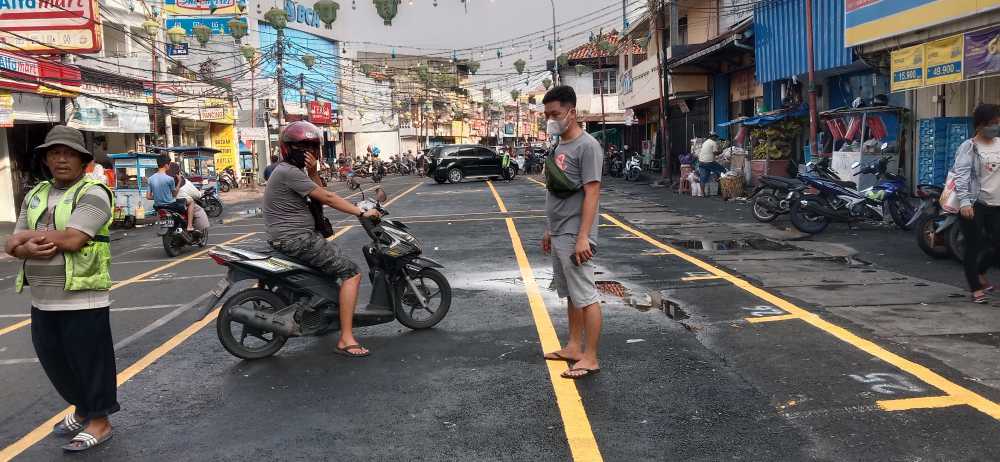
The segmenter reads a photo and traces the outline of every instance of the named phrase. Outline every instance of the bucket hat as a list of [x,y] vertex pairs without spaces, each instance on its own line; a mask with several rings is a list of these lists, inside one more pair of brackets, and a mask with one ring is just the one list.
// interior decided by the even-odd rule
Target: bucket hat
[[41,153],[46,149],[53,146],[60,145],[66,146],[80,153],[84,158],[85,163],[89,163],[93,158],[93,154],[88,151],[84,146],[84,136],[79,130],[63,125],[55,125],[47,134],[43,144],[35,148],[36,153]]

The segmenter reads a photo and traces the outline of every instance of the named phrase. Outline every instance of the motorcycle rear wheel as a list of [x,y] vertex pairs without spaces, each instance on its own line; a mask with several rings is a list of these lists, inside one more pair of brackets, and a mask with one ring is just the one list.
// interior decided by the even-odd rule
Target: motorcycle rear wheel
[[169,257],[174,257],[178,256],[181,252],[183,248],[183,244],[180,242],[180,238],[173,233],[174,232],[170,232],[162,237],[162,241],[164,249]]
[[[396,317],[399,322],[408,328],[416,330],[430,328],[442,321],[450,308],[452,292],[450,284],[445,276],[434,268],[425,268],[413,277],[414,284],[427,300],[428,307],[424,308],[418,301],[409,285],[404,280],[397,289],[400,296],[400,302],[396,311]],[[429,317],[419,319],[413,316],[419,310],[429,312]]]
[[961,230],[959,223],[953,223],[948,229],[944,231],[946,234],[946,241],[948,246],[949,254],[956,260],[960,262],[964,262],[965,252],[965,248],[966,248],[964,235]]
[[229,182],[221,181],[218,183],[219,191],[222,192],[228,192],[230,189],[230,185],[227,183]]
[[926,254],[931,257],[936,259],[947,258],[950,254],[948,243],[948,229],[939,236],[935,231],[938,216],[924,214],[914,225],[915,234],[918,247]]
[[778,202],[778,198],[774,194],[772,190],[765,190],[756,195],[755,195],[751,203],[751,208],[752,214],[757,221],[766,223],[773,221],[778,217],[779,213],[773,211],[768,208],[765,202],[765,199],[771,198],[772,202]]
[[[233,320],[229,313],[233,307],[251,303],[254,309],[265,309],[269,311],[276,311],[283,308],[287,305],[283,299],[275,293],[259,288],[250,288],[233,295],[223,306],[219,313],[216,324],[218,337],[224,348],[234,356],[247,360],[262,359],[273,355],[279,351],[288,339],[272,332],[265,332]],[[247,346],[248,337],[252,337],[258,341],[252,346]],[[238,336],[233,330],[234,324],[241,326]],[[266,308],[261,306],[267,304]]]
[[898,198],[900,199],[890,201],[887,205],[891,216],[895,224],[902,230],[910,230],[914,228],[908,227],[907,224],[912,217],[916,210],[909,201],[904,198]]
[[[830,218],[803,210],[801,204],[797,201],[792,203],[790,214],[790,218],[793,225],[800,231],[810,234],[817,234],[825,230],[830,223]],[[815,198],[805,198],[801,199],[816,202],[821,206],[826,206],[824,199]]]

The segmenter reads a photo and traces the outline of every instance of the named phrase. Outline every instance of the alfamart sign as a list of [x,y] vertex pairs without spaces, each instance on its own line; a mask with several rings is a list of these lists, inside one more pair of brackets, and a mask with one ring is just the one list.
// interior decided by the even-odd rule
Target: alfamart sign
[[50,54],[59,54],[67,52],[95,52],[101,50],[101,39],[96,0],[0,0],[0,49],[21,52],[30,52]]

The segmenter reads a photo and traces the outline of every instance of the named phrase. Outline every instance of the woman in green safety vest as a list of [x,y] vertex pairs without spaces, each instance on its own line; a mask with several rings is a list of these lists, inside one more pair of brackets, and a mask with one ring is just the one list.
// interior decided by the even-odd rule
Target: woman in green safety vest
[[84,136],[77,130],[61,125],[52,128],[36,151],[52,178],[35,186],[25,197],[13,235],[7,241],[5,249],[8,254],[23,261],[15,285],[18,292],[28,285],[31,296],[31,328],[32,340],[39,362],[56,390],[75,409],[54,426],[53,433],[73,438],[62,449],[73,452],[86,451],[108,440],[113,433],[108,416],[120,409],[116,393],[116,365],[109,316],[111,278],[110,273],[109,226],[112,218],[113,194],[104,183],[85,177],[85,167],[94,157],[84,146]]

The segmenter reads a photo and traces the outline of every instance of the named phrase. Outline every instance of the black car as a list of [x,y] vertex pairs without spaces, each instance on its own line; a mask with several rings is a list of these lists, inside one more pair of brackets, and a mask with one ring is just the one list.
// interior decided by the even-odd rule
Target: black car
[[494,151],[486,146],[478,145],[443,145],[432,147],[427,155],[429,159],[427,174],[440,184],[447,181],[451,183],[457,183],[466,178],[481,178],[496,179],[501,177],[501,157]]

